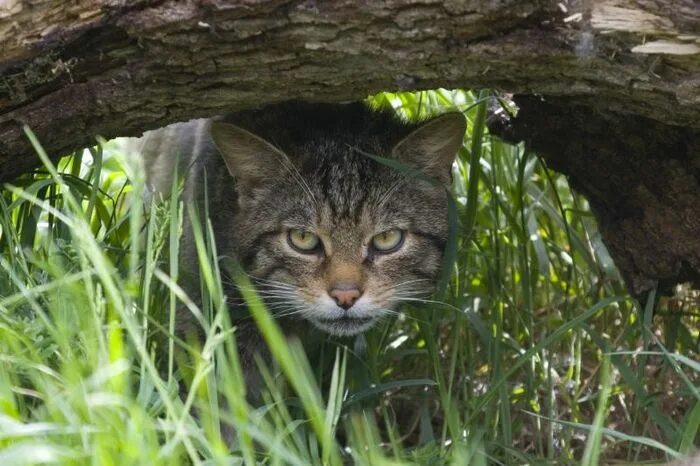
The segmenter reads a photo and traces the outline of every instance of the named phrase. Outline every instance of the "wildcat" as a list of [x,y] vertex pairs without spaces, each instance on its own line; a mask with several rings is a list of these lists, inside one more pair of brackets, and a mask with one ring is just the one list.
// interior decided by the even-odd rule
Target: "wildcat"
[[[333,335],[348,336],[367,330],[382,317],[394,312],[400,302],[425,296],[433,291],[447,237],[447,200],[445,188],[451,181],[451,166],[464,137],[465,119],[461,113],[450,113],[419,123],[405,123],[392,113],[370,109],[364,103],[336,104],[290,102],[209,119],[177,124],[146,134],[143,154],[149,178],[156,191],[169,193],[175,159],[179,156],[180,173],[185,173],[184,201],[196,206],[200,213],[208,211],[219,256],[235,260],[242,266],[285,331],[301,336],[319,330]],[[256,383],[252,374],[254,354],[266,352],[260,336],[237,296],[235,286],[225,277],[225,290],[231,309],[242,363],[248,384]],[[186,218],[181,246],[185,289],[198,301],[199,279],[192,230]],[[198,325],[187,310],[178,313],[178,333],[196,333]],[[387,166],[369,155],[386,157],[408,167],[408,171]],[[413,176],[416,170],[425,176]]]

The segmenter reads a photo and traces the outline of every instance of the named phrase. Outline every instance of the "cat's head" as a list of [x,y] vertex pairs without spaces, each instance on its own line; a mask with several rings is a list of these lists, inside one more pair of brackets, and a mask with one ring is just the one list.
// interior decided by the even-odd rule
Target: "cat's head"
[[[321,329],[335,335],[351,335],[366,330],[381,317],[393,312],[400,302],[425,298],[434,288],[447,238],[447,195],[445,189],[451,179],[451,166],[464,136],[465,120],[460,113],[450,113],[408,128],[401,140],[388,142],[379,137],[333,138],[322,136],[283,150],[245,129],[226,123],[212,123],[211,134],[236,184],[238,205],[233,235],[239,259],[249,275],[254,278],[260,293],[274,314],[303,317]],[[402,168],[390,167],[372,158],[369,153],[399,162]]]

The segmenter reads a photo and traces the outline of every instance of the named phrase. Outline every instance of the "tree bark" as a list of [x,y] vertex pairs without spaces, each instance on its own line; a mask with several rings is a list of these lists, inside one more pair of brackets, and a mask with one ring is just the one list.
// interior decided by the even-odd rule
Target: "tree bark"
[[[700,276],[700,227],[694,219],[695,205],[700,205],[698,160],[700,123],[700,8],[696,0],[398,0],[376,1],[264,0],[95,0],[4,0],[0,7],[0,178],[5,181],[35,166],[37,159],[21,128],[26,123],[36,132],[47,151],[54,156],[94,142],[94,135],[109,137],[134,135],[169,123],[289,99],[328,101],[356,100],[381,90],[409,90],[442,87],[489,87],[516,94],[544,96],[544,100],[521,98],[522,112],[505,133],[524,139],[543,152],[552,166],[569,175],[574,186],[589,196],[614,257],[635,292],[643,292],[658,280],[664,283]],[[549,112],[556,112],[558,123],[551,120]],[[643,227],[633,234],[635,222]]]
[[572,104],[568,98],[549,98],[545,100],[531,96],[522,96],[515,99],[520,108],[519,117],[503,126],[493,125],[492,130],[513,141],[526,141],[526,145],[543,156],[551,168],[569,175],[570,184],[587,198],[599,224],[605,242],[632,293],[639,296],[659,285],[661,292],[670,292],[672,285],[681,282],[700,284],[700,150],[700,130],[668,125],[647,118],[597,110]]

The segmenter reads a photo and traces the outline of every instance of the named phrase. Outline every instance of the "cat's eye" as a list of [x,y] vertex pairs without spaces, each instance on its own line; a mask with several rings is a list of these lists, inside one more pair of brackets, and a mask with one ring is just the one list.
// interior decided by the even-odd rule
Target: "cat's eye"
[[301,229],[290,229],[288,233],[288,242],[292,247],[299,252],[308,254],[317,252],[320,245],[320,240],[318,236],[311,232]]
[[371,241],[372,248],[377,252],[382,253],[390,253],[399,249],[403,243],[404,239],[404,231],[397,229],[391,229],[378,234],[373,237]]

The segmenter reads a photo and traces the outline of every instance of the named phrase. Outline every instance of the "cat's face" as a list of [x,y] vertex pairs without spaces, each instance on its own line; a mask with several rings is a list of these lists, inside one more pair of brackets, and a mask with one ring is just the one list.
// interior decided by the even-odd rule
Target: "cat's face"
[[[423,299],[434,289],[447,236],[447,196],[443,185],[430,183],[381,164],[347,145],[326,141],[319,152],[316,145],[312,153],[283,154],[266,142],[232,125],[216,124],[212,132],[230,170],[236,176],[239,201],[234,235],[240,260],[274,314],[303,317],[324,331],[337,335],[351,335],[366,330],[381,317],[394,312],[399,302]],[[464,120],[460,114],[451,114],[427,123],[409,135],[388,153],[375,153],[419,169],[443,183],[448,181],[451,164],[464,132]],[[378,142],[375,149],[385,151]]]

